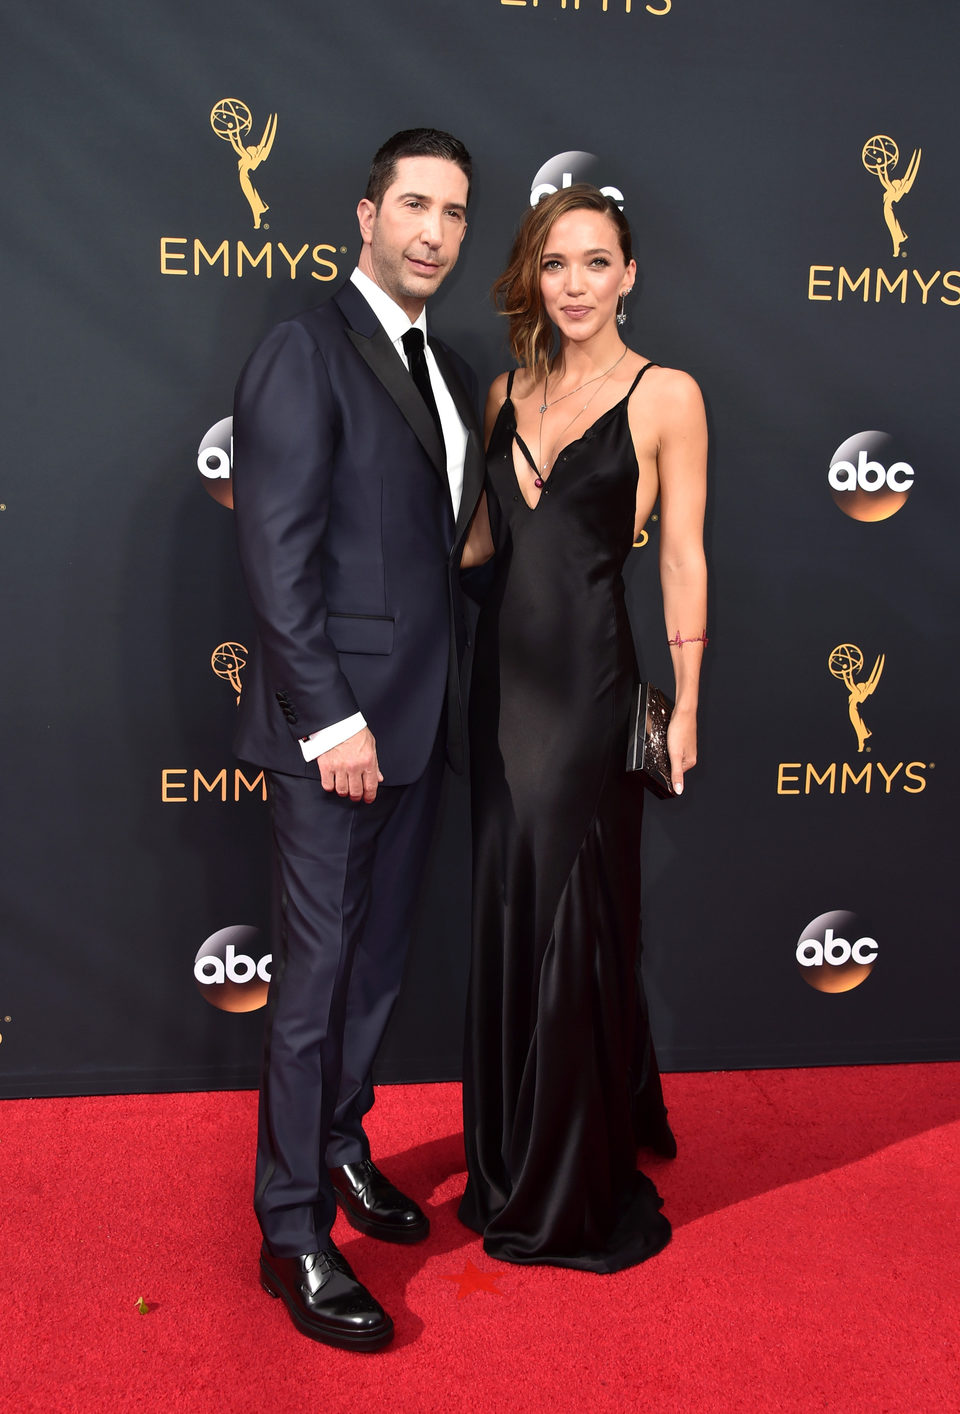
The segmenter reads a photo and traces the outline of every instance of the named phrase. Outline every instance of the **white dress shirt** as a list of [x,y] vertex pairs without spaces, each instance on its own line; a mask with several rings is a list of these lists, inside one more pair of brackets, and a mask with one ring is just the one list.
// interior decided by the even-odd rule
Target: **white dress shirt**
[[[351,274],[351,281],[367,301],[395,348],[405,367],[409,367],[401,336],[412,328],[420,328],[425,340],[425,357],[432,389],[440,418],[447,459],[447,472],[454,518],[459,510],[462,491],[467,432],[441,374],[427,340],[425,306],[416,321],[411,322],[404,310],[379,286],[357,267]],[[299,741],[305,761],[309,762],[343,742],[367,725],[362,713],[358,712]]]

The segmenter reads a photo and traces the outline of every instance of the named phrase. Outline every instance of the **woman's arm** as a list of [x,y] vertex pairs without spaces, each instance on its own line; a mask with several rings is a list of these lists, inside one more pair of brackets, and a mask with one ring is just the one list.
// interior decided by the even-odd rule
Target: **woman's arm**
[[660,428],[658,463],[660,490],[660,574],[665,623],[673,663],[676,689],[676,702],[667,736],[674,790],[682,794],[684,774],[697,760],[696,719],[701,662],[706,641],[707,575],[703,544],[703,527],[706,493],[707,428],[702,396],[694,379],[677,370],[669,370],[669,378],[658,380],[657,420]]
[[470,569],[486,563],[494,555],[494,547],[487,506],[486,490],[481,495],[465,541],[460,564],[462,569]]
[[[493,556],[495,549],[492,538],[485,490],[474,514],[464,546],[461,561],[461,569],[468,569],[484,564]],[[493,427],[505,398],[508,375],[504,373],[498,376],[492,384],[487,397],[484,418],[484,443],[488,445]]]

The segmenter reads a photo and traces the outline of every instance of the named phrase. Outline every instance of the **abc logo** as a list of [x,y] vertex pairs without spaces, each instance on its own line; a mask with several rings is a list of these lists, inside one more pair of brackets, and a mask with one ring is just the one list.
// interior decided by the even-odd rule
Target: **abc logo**
[[212,426],[205,435],[198,448],[197,467],[203,477],[207,491],[218,503],[228,508],[233,508],[233,500],[231,476],[232,464],[232,417],[227,417]]
[[860,985],[871,972],[879,951],[876,940],[865,934],[863,924],[853,913],[846,911],[832,911],[815,918],[802,932],[796,948],[796,960],[805,981],[816,990],[829,993],[847,992]]
[[265,1004],[270,976],[271,954],[260,956],[260,934],[258,928],[238,925],[221,929],[206,940],[197,953],[194,966],[194,977],[200,992],[208,1002],[222,1010],[236,1013],[256,1010]]
[[828,473],[828,481],[835,502],[844,513],[856,520],[870,522],[884,520],[894,515],[906,501],[914,481],[914,469],[906,460],[898,459],[891,436],[881,431],[863,431],[849,438],[834,453]]
[[534,178],[530,195],[530,205],[535,206],[545,196],[577,183],[586,182],[596,186],[622,209],[625,200],[622,193],[616,186],[602,185],[598,177],[600,159],[593,154],[577,151],[569,151],[553,157],[542,166]]

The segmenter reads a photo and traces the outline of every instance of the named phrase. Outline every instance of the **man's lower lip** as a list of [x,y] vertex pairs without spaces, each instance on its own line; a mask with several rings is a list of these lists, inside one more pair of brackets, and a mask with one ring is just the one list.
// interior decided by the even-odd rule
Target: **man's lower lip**
[[426,274],[434,274],[440,267],[437,265],[433,265],[407,258],[410,264],[419,271]]

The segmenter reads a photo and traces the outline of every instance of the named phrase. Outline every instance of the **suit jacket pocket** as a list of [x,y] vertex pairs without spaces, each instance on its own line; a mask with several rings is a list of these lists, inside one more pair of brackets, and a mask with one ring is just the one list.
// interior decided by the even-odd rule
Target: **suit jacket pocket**
[[338,652],[363,654],[386,655],[392,653],[394,633],[394,618],[368,615],[339,614],[330,612],[327,617],[326,631],[329,638]]

